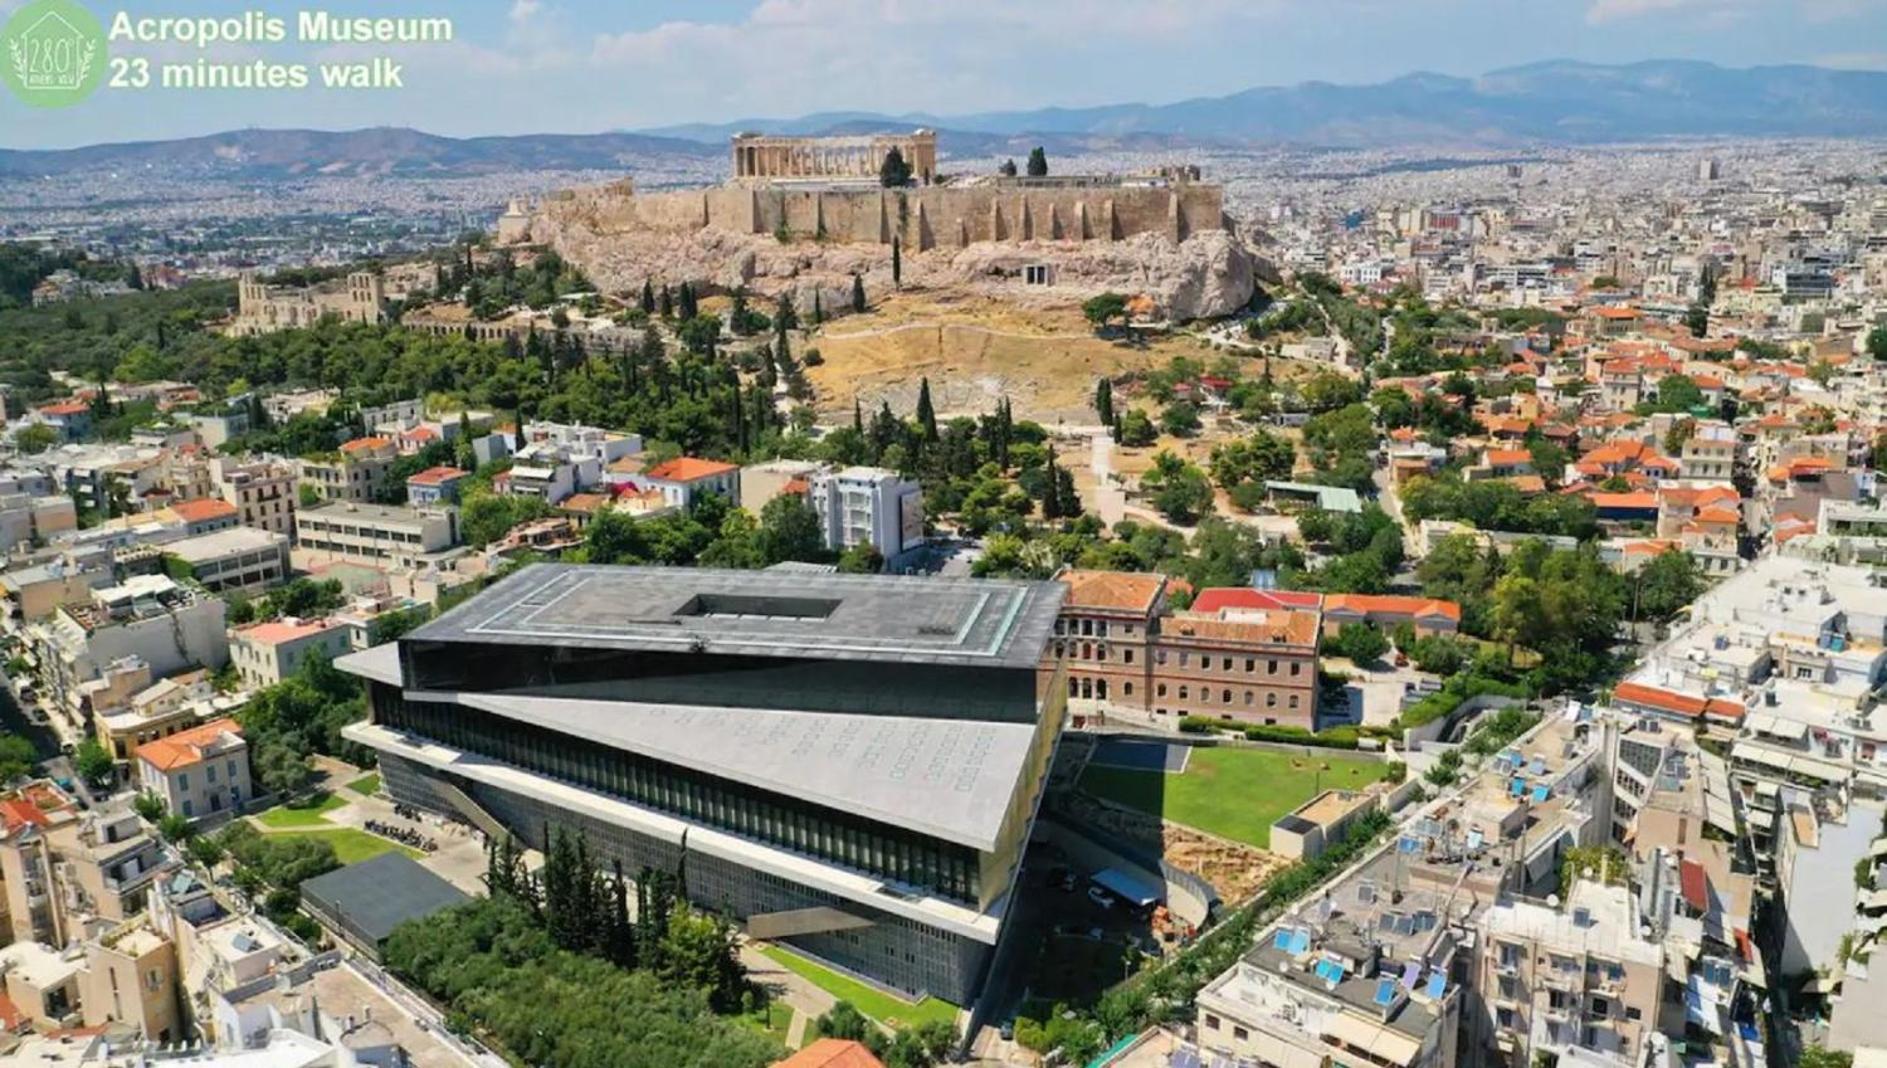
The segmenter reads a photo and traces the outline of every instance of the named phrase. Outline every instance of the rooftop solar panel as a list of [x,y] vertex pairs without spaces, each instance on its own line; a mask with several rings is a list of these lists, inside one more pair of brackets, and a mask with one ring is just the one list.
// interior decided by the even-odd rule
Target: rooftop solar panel
[[1378,981],[1372,1000],[1375,1005],[1386,1006],[1393,1003],[1398,993],[1397,983],[1392,979],[1383,979]]
[[1438,971],[1431,974],[1425,988],[1425,993],[1431,998],[1438,999],[1442,997],[1446,990],[1446,977],[1444,973]]

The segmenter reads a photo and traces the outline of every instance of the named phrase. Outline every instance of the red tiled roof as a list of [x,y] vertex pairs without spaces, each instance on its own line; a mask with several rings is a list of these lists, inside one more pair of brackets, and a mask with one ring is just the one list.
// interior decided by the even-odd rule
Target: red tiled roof
[[1704,698],[1635,682],[1622,682],[1614,689],[1614,700],[1695,718],[1710,716],[1724,719],[1741,720],[1746,708],[1740,703],[1721,698]]
[[1165,587],[1166,577],[1160,574],[1091,570],[1070,570],[1060,577],[1069,590],[1065,608],[1123,611],[1144,614],[1150,612]]
[[1260,590],[1242,587],[1219,587],[1202,590],[1191,604],[1191,611],[1200,614],[1216,614],[1228,608],[1245,609],[1304,609],[1313,610],[1322,606],[1322,595],[1314,592],[1271,590]]
[[247,627],[237,629],[237,634],[244,639],[264,645],[275,645],[321,633],[337,625],[327,620],[320,620],[296,622],[279,620],[253,624]]
[[438,465],[419,472],[409,477],[406,482],[424,485],[436,485],[462,477],[468,473],[463,470],[450,465]]
[[735,464],[692,457],[679,457],[665,462],[645,472],[647,478],[675,482],[691,482],[738,470]]
[[1708,911],[1709,906],[1707,874],[1701,864],[1688,858],[1680,862],[1680,881],[1683,895],[1687,904],[1700,913]]
[[217,498],[200,498],[175,502],[170,507],[172,512],[187,523],[197,523],[227,518],[232,518],[238,515],[238,509],[228,502]]
[[1646,492],[1620,493],[1595,492],[1589,496],[1597,508],[1641,509],[1656,508],[1659,502],[1656,493]]
[[65,416],[89,412],[89,404],[73,401],[67,401],[42,406],[36,410],[45,415],[56,416]]
[[344,442],[339,448],[342,452],[349,452],[379,448],[392,444],[391,439],[381,436],[368,436]]

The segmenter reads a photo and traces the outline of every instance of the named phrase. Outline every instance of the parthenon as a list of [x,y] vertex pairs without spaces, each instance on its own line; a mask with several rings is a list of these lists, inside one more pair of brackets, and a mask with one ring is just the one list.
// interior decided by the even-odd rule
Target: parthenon
[[925,185],[934,181],[936,161],[936,133],[930,129],[917,129],[910,133],[830,137],[792,137],[747,133],[736,134],[732,140],[732,175],[737,179],[877,178],[886,155],[895,147],[900,151],[915,181]]

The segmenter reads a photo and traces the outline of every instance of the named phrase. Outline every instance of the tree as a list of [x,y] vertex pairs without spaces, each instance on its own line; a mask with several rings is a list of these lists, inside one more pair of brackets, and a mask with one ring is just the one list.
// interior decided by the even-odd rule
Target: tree
[[1157,431],[1148,415],[1139,409],[1129,409],[1121,419],[1119,433],[1116,438],[1122,445],[1130,447],[1142,447],[1153,444],[1157,437]]
[[1702,573],[1695,559],[1689,552],[1673,549],[1659,554],[1641,568],[1636,577],[1636,604],[1641,615],[1654,620],[1668,620],[1703,593],[1705,585]]
[[44,452],[58,443],[59,435],[51,426],[41,423],[36,423],[19,430],[15,436],[15,444],[21,453],[29,455]]
[[789,561],[814,562],[831,558],[823,544],[822,530],[818,516],[812,505],[804,497],[794,494],[782,494],[769,501],[761,510],[758,523],[757,536],[761,555],[767,564]]
[[908,186],[911,182],[912,168],[905,159],[899,147],[893,145],[887,152],[881,164],[879,177],[882,187],[892,188]]
[[1093,406],[1101,425],[1111,427],[1115,420],[1111,380],[1104,377],[1098,381],[1094,393]]
[[87,738],[77,747],[74,760],[74,767],[79,776],[87,782],[96,785],[107,785],[115,778],[115,763],[109,752],[93,738]]
[[656,311],[656,300],[651,279],[646,278],[640,294],[639,307],[645,315],[654,315]]
[[1127,316],[1127,301],[1125,295],[1110,291],[1099,294],[1084,301],[1082,305],[1083,316],[1098,330],[1103,330],[1111,322],[1118,319],[1125,323]]
[[1178,437],[1188,437],[1197,433],[1201,428],[1201,423],[1196,406],[1186,401],[1175,401],[1166,406],[1161,415],[1161,427],[1166,433]]
[[1380,630],[1367,624],[1346,624],[1329,644],[1331,650],[1360,666],[1376,663],[1390,649],[1390,643]]
[[1203,471],[1168,452],[1162,452],[1155,459],[1155,468],[1143,478],[1143,483],[1150,481],[1154,489],[1152,501],[1156,509],[1176,524],[1191,524],[1211,508],[1213,496],[1210,484]]
[[1693,380],[1682,374],[1672,373],[1661,379],[1658,384],[1655,408],[1659,411],[1672,413],[1689,411],[1703,404],[1704,398],[1702,391]]
[[1703,303],[1696,303],[1689,306],[1684,317],[1685,324],[1693,338],[1703,338],[1708,334],[1709,316],[1709,310]]
[[932,401],[929,381],[927,375],[921,379],[915,414],[924,442],[935,442],[938,437],[937,421]]
[[998,166],[998,172],[1001,176],[1008,177],[1015,177],[1018,173],[1016,164],[1013,159],[1007,159]]
[[844,550],[840,555],[837,566],[839,572],[853,574],[868,574],[882,572],[884,565],[884,558],[871,543],[865,542]]
[[902,264],[901,259],[901,240],[895,237],[892,242],[891,257],[891,268],[894,287],[901,287]]
[[680,317],[684,322],[696,319],[699,315],[698,301],[694,288],[691,283],[685,281],[680,286],[679,295],[677,299],[677,311]]
[[851,306],[854,313],[863,314],[867,309],[866,295],[862,277],[859,273],[854,272],[852,276],[851,299]]
[[1048,176],[1049,170],[1043,146],[1036,146],[1030,152],[1027,158],[1026,167],[1027,176],[1034,178],[1040,178]]
[[774,322],[776,331],[782,338],[787,331],[797,328],[798,324],[797,314],[790,293],[782,290],[778,298],[774,315]]
[[1243,484],[1289,479],[1295,467],[1295,448],[1289,440],[1260,428],[1244,439],[1236,439],[1215,447],[1211,454],[1209,465],[1214,481],[1229,491]]

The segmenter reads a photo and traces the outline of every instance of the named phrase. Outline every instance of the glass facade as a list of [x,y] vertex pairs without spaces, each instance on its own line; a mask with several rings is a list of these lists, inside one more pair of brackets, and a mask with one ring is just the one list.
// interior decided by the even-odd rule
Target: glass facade
[[976,905],[980,895],[980,856],[974,849],[609,747],[596,742],[457,705],[406,700],[396,688],[373,683],[374,719],[379,723],[546,776],[774,846],[928,891],[941,897]]
[[565,645],[504,644],[401,639],[402,675],[411,691],[518,693],[663,703],[1034,723],[1036,700],[1034,670],[873,661],[703,654],[682,649],[660,652]]

